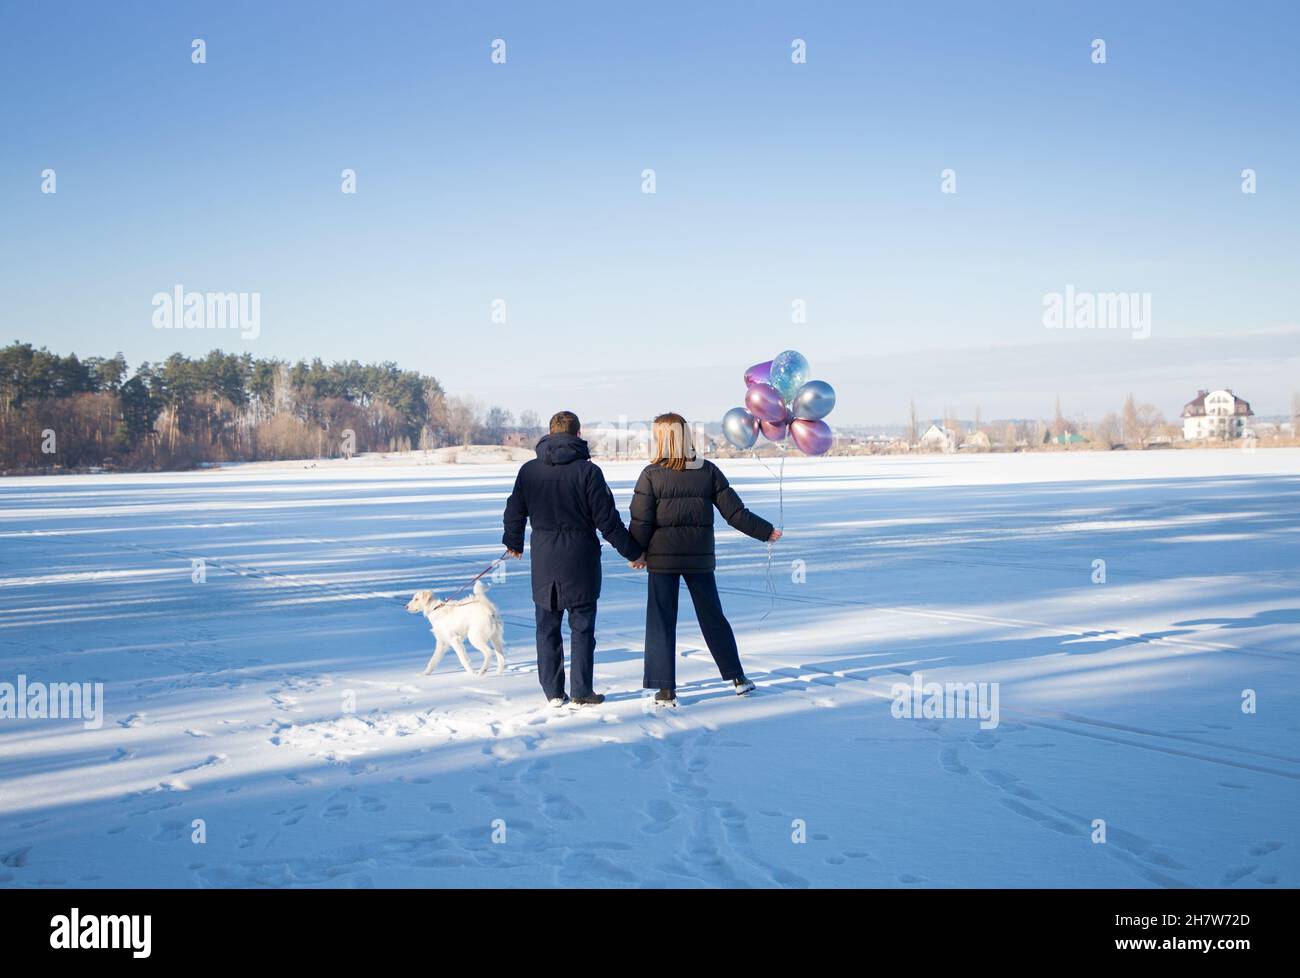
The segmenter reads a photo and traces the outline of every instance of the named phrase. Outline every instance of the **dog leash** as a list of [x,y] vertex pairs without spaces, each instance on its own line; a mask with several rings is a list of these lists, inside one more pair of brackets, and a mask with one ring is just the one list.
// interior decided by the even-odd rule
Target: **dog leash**
[[490,563],[482,570],[458,589],[447,598],[442,600],[439,604],[448,604],[456,599],[484,576],[505,560],[510,551],[505,549],[502,554]]

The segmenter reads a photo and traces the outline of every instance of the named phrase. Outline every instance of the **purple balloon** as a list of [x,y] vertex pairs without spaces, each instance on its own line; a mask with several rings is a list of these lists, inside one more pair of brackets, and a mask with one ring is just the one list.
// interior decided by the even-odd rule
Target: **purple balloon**
[[760,421],[759,423],[763,436],[771,441],[776,442],[782,441],[787,437],[788,427],[787,423],[783,422],[776,422]]
[[769,360],[752,366],[746,371],[744,377],[746,386],[751,387],[756,384],[766,384],[770,382],[770,370],[773,362]]
[[745,397],[745,405],[752,415],[762,421],[777,423],[784,422],[787,412],[786,406],[781,394],[771,384],[759,383],[749,387]]
[[829,426],[821,419],[795,419],[789,426],[790,435],[799,449],[806,455],[815,456],[824,454],[833,445],[833,435]]

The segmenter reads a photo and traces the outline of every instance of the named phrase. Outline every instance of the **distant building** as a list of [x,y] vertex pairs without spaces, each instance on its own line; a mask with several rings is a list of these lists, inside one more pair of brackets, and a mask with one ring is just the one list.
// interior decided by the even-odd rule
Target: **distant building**
[[538,437],[529,432],[515,431],[510,431],[505,434],[502,440],[503,444],[509,447],[529,448],[533,447],[538,439]]
[[950,453],[955,451],[959,444],[960,440],[957,434],[949,429],[941,427],[932,423],[919,439],[919,445],[922,449]]
[[[647,458],[650,450],[650,427],[642,423],[616,424],[594,423],[583,426],[581,435],[588,443],[593,454],[608,457]],[[707,454],[709,440],[698,425],[692,436],[696,439],[697,450]]]
[[992,446],[990,438],[984,431],[976,430],[970,434],[961,442],[960,447],[961,451],[978,452],[986,452],[990,451]]
[[1248,402],[1236,396],[1230,389],[1208,391],[1200,390],[1197,397],[1184,407],[1182,413],[1184,438],[1188,440],[1204,440],[1211,439],[1228,440],[1242,437],[1246,432],[1246,419],[1254,414]]

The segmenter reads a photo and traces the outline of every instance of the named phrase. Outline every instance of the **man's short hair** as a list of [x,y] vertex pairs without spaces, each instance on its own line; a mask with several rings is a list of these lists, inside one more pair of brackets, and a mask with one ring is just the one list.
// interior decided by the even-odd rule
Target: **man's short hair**
[[573,435],[577,435],[580,430],[580,421],[575,413],[568,411],[560,411],[553,415],[549,424],[549,430],[551,434],[561,433]]

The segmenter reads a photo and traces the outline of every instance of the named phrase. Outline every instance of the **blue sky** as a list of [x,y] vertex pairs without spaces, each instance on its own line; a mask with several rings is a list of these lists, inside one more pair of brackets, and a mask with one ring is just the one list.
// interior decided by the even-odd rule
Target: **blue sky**
[[[845,4],[276,4],[4,5],[0,26],[0,201],[7,335],[83,354],[123,351],[131,362],[220,346],[261,356],[388,359],[438,375],[446,387],[518,410],[570,407],[589,417],[643,416],[670,408],[711,420],[740,400],[743,367],[794,346],[840,391],[834,422],[900,421],[914,395],[923,414],[1044,415],[1059,392],[1067,413],[1101,414],[1131,390],[1172,416],[1198,387],[1232,386],[1263,412],[1284,411],[1300,381],[1300,322],[1294,291],[1300,240],[1300,69],[1293,48],[1300,20],[1294,3],[1143,3]],[[260,292],[261,335],[154,330],[151,296],[180,284],[191,290]],[[1151,293],[1152,337],[1044,329],[1041,297],[1065,289]],[[807,40],[807,64],[790,63],[791,39]],[[358,193],[340,193],[342,168],[357,170]],[[1257,170],[1258,194],[1241,194],[1241,170]],[[207,41],[207,64],[190,63],[191,39]],[[790,323],[791,300],[807,302],[808,324]],[[57,170],[58,193],[39,192],[43,169]],[[493,38],[507,41],[507,64],[490,63]],[[506,299],[507,324],[489,322],[490,303]],[[943,169],[956,170],[957,194],[939,192]],[[1107,64],[1090,61],[1092,39],[1106,40]],[[657,193],[641,193],[641,170],[656,170]]]

